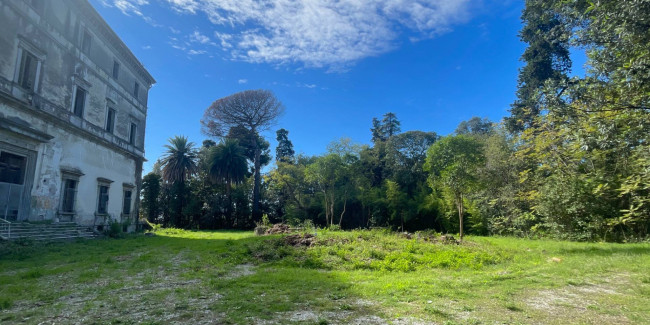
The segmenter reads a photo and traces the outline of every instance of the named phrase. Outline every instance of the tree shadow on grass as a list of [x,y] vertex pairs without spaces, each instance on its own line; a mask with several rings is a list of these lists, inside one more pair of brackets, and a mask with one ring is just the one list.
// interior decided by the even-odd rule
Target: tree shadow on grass
[[83,322],[90,319],[125,323],[146,321],[155,323],[182,322],[186,323],[209,322],[240,324],[263,323],[385,323],[380,312],[354,294],[350,283],[312,263],[303,248],[275,246],[265,256],[255,255],[258,249],[272,242],[278,242],[278,238],[264,238],[248,237],[236,232],[187,232],[171,236],[129,236],[125,238],[61,243],[37,243],[25,245],[7,244],[0,258],[0,296],[4,297],[2,303],[0,321],[20,320],[26,317],[35,322]]

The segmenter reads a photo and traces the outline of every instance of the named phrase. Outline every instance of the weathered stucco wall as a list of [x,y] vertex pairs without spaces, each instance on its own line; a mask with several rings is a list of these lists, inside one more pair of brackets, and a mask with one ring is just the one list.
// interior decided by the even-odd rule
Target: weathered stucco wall
[[[50,140],[35,141],[11,130],[0,128],[0,143],[10,144],[36,152],[31,192],[29,220],[49,220],[57,218],[62,196],[62,169],[76,170],[84,174],[79,179],[74,220],[83,224],[99,224],[105,220],[97,217],[98,178],[112,180],[109,190],[108,213],[118,221],[122,210],[124,184],[139,186],[141,165],[144,158],[144,137],[148,90],[154,81],[85,0],[69,0],[43,1],[43,8],[34,7],[21,0],[1,0],[0,5],[0,121],[18,121],[22,128],[46,134]],[[26,50],[37,56],[40,66],[38,74],[36,91],[21,89],[16,76],[20,66],[20,52]],[[75,86],[87,89],[87,97],[82,119],[72,115]],[[107,111],[109,107],[117,112],[113,132],[106,132]],[[86,53],[81,51],[82,36],[84,32],[92,36],[90,50]],[[129,143],[131,122],[138,126],[134,144]],[[118,62],[120,67],[117,79],[113,75],[114,62]],[[133,189],[132,212],[135,207],[137,189]],[[133,92],[136,81],[139,85],[137,98]]]

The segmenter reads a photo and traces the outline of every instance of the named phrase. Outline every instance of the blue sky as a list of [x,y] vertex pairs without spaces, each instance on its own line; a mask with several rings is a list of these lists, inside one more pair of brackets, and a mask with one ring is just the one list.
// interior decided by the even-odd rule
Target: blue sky
[[207,107],[215,100],[246,89],[270,89],[286,106],[285,114],[265,135],[275,150],[275,129],[286,128],[297,152],[313,155],[325,152],[327,144],[342,137],[348,137],[358,143],[370,143],[371,119],[393,111],[402,123],[402,130],[434,131],[442,135],[452,132],[459,122],[477,115],[497,121],[508,115],[509,104],[515,99],[517,72],[525,45],[517,39],[523,1],[409,0],[91,0],[92,4],[156,79],[157,83],[150,91],[145,146],[146,156],[145,173],[163,152],[163,146],[173,135],[186,135],[198,145],[207,137],[201,134],[199,121]]

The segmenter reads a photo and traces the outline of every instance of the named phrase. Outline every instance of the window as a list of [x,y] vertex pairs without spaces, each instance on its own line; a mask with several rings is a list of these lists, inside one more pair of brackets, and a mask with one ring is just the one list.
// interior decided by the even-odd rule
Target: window
[[123,204],[122,213],[125,215],[130,215],[131,211],[132,191],[131,189],[125,189],[124,192]]
[[74,115],[83,118],[84,108],[85,108],[86,96],[86,91],[82,88],[78,86],[76,86],[74,103],[73,110]]
[[23,88],[29,90],[35,91],[36,87],[39,64],[38,60],[33,54],[23,49],[21,49],[22,54],[20,62],[20,67],[18,79],[18,84]]
[[97,213],[100,214],[107,214],[107,210],[109,197],[109,186],[105,184],[100,184],[98,188],[98,200]]
[[113,78],[117,80],[119,76],[119,72],[120,66],[119,61],[118,63],[115,59],[114,61],[112,73]]
[[139,90],[139,83],[136,81],[134,84],[134,90],[133,94],[136,99],[138,98]]
[[115,119],[115,115],[116,113],[114,109],[110,108],[108,108],[108,110],[106,122],[106,128],[105,128],[107,132],[113,133],[114,129]]
[[82,41],[81,48],[82,52],[88,55],[90,52],[91,44],[92,40],[92,36],[90,34],[88,30],[84,30],[82,37]]
[[75,205],[75,201],[78,181],[73,179],[65,178],[63,180],[63,191],[62,195],[63,195],[61,208],[61,212],[66,213],[74,213]]
[[130,144],[135,145],[136,135],[137,131],[137,127],[136,123],[131,123],[130,128],[129,138],[129,142]]
[[29,0],[28,2],[36,12],[40,14],[43,12],[44,8],[44,0]]
[[22,185],[24,182],[27,158],[25,157],[9,153],[4,151],[0,153],[0,182],[5,183],[15,184]]

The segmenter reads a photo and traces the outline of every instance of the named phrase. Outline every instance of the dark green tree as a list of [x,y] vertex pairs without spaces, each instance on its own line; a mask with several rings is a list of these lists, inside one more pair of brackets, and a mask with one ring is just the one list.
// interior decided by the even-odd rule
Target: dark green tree
[[512,132],[519,132],[533,125],[535,119],[541,112],[540,102],[543,97],[540,93],[547,83],[560,84],[568,79],[567,75],[571,70],[570,49],[569,40],[571,36],[571,26],[566,25],[561,13],[554,6],[555,1],[537,0],[527,0],[521,18],[524,26],[519,34],[520,39],[529,45],[520,59],[526,64],[519,71],[517,99],[511,106],[511,116],[505,119],[507,129]]
[[242,183],[246,178],[246,174],[248,169],[248,165],[244,150],[239,144],[237,140],[227,139],[226,140],[211,148],[207,158],[207,162],[208,175],[213,182],[220,182],[226,184],[226,193],[227,201],[226,213],[230,216],[232,212],[232,185]]
[[142,214],[145,218],[151,222],[159,222],[158,218],[160,214],[160,206],[159,199],[161,191],[161,176],[155,173],[151,172],[143,177],[142,182],[142,195],[141,206]]
[[276,161],[290,162],[293,160],[295,152],[293,149],[293,145],[291,141],[290,141],[288,137],[289,131],[283,128],[276,131],[276,139],[278,142],[276,149]]
[[174,210],[173,222],[175,226],[183,226],[183,208],[186,201],[186,185],[189,179],[198,171],[197,162],[197,153],[193,142],[189,142],[186,136],[176,136],[173,138],[169,139],[169,144],[165,145],[166,150],[164,155],[161,160],[162,170],[162,178],[170,188],[172,205],[176,208]]

